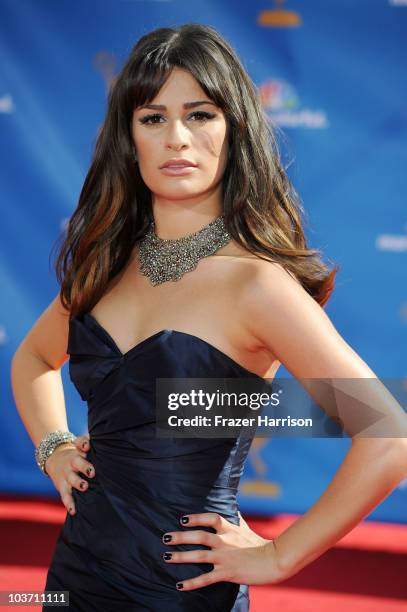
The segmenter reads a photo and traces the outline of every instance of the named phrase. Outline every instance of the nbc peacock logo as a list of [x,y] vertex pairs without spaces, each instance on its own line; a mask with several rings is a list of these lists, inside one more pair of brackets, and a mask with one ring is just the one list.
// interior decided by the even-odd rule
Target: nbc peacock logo
[[268,79],[260,84],[258,89],[261,102],[271,120],[275,123],[284,127],[303,127],[315,129],[327,128],[329,124],[325,110],[316,110],[308,108],[302,106],[298,94],[292,84],[285,80],[281,79]]

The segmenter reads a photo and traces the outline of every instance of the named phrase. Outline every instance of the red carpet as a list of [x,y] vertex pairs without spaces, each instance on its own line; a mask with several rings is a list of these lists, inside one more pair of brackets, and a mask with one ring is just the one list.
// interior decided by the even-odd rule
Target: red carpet
[[[321,612],[407,612],[407,526],[365,521],[319,558],[291,578],[275,586],[251,586],[251,612]],[[46,573],[60,527],[66,513],[61,501],[6,495],[1,495],[0,500],[0,591],[43,591]],[[293,515],[282,515],[268,519],[255,519],[245,515],[248,524],[263,537],[270,538],[275,537],[297,518]],[[38,612],[40,606],[18,606],[20,610]],[[17,610],[16,606],[0,606],[0,610]]]

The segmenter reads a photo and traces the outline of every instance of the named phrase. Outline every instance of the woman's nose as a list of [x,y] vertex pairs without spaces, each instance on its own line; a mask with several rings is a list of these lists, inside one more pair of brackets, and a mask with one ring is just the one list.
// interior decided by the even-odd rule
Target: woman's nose
[[166,131],[165,144],[174,148],[176,147],[180,148],[188,143],[188,132],[187,127],[183,125],[182,120],[176,120],[169,123]]

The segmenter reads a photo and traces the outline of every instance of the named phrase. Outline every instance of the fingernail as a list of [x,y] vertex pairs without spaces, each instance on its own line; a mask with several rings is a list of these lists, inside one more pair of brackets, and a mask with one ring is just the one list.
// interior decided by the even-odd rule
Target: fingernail
[[163,555],[164,560],[170,560],[172,557],[172,553],[170,552],[165,552]]
[[86,442],[83,442],[82,447],[84,449],[88,446],[88,442],[84,441]]
[[69,512],[72,516],[74,514],[74,510],[71,506],[69,509]]
[[87,475],[90,476],[92,472],[92,468],[88,467],[86,470]]
[[172,536],[169,534],[165,534],[163,538],[163,542],[166,543],[171,541],[172,540]]
[[176,587],[179,591],[180,590],[183,588],[183,584],[182,582],[178,582],[177,584],[176,582]]
[[86,483],[85,481],[81,481],[80,483],[80,487],[82,490],[85,486],[86,488]]
[[181,523],[184,524],[188,523],[189,522],[189,518],[188,516],[185,516],[181,517]]

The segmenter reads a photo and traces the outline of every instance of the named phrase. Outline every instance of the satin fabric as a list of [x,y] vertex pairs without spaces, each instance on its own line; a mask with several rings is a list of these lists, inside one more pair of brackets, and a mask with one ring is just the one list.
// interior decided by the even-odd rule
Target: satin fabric
[[[252,438],[157,438],[155,434],[155,377],[250,377],[265,381],[201,338],[176,330],[163,330],[147,338],[123,354],[109,334],[90,313],[70,318],[68,344],[70,377],[82,399],[87,402],[90,449],[86,458],[95,466],[96,476],[92,479],[83,474],[89,489],[83,492],[72,489],[76,507],[76,515],[67,514],[59,535],[48,572],[44,590],[68,590],[70,598],[70,610],[81,612],[149,611],[154,612],[247,612],[249,608],[249,586],[226,582],[220,582],[190,591],[177,591],[175,583],[214,569],[207,563],[166,563],[161,556],[166,551],[209,549],[203,545],[169,545],[162,542],[164,532],[194,529],[180,524],[179,518],[186,513],[217,512],[233,524],[239,525],[238,506],[236,498],[239,481]],[[211,527],[199,527],[204,530],[215,532]]]

